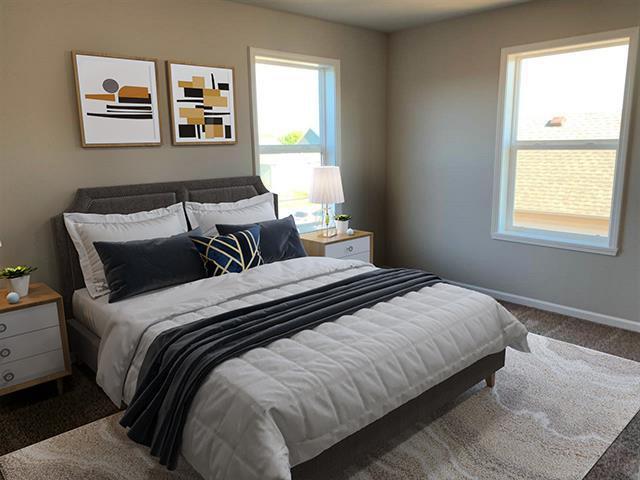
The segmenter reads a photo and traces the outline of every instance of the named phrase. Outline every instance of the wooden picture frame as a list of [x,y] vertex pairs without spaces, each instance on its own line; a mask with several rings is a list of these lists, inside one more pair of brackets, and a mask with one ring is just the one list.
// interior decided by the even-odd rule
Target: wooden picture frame
[[158,146],[162,144],[161,129],[158,95],[158,75],[157,60],[152,58],[137,57],[82,51],[71,51],[73,67],[82,146],[87,148],[100,147],[119,147]]
[[166,61],[168,95],[170,104],[171,120],[172,144],[177,146],[188,145],[230,145],[237,144],[237,126],[235,96],[235,67],[174,61]]

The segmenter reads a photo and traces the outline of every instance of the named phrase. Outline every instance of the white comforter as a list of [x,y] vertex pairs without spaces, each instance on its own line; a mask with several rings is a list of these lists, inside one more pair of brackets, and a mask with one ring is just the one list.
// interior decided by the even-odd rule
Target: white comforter
[[[182,454],[203,477],[210,479],[290,479],[290,467],[312,458],[337,442],[485,356],[503,350],[507,345],[527,352],[526,328],[493,299],[480,293],[445,284],[438,284],[321,325],[225,362],[213,370],[195,398],[184,429]],[[198,281],[113,304],[101,343],[97,381],[116,405],[130,401],[135,391],[139,369],[148,346],[159,333],[169,328],[222,312],[297,293],[376,268],[364,262],[308,257],[261,266],[246,272]]]

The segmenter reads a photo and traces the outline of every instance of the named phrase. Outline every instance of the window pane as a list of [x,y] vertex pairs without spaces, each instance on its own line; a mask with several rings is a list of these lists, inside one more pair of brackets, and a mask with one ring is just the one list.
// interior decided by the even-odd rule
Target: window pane
[[526,140],[560,140],[619,139],[628,51],[628,44],[566,53],[554,54],[522,59],[520,63],[520,83],[519,87],[517,139],[521,141]]
[[521,150],[517,152],[516,163],[514,210],[513,224],[516,227],[604,236],[608,235],[612,198],[616,154],[616,150]]
[[303,144],[320,144],[320,124],[319,71],[315,69],[256,63],[255,67],[257,104],[259,133],[259,141],[260,145]]
[[299,230],[303,232],[314,230],[322,223],[322,205],[310,203],[308,199],[313,167],[321,166],[321,155],[317,153],[289,153],[285,154],[260,154],[260,175],[266,187],[278,195],[279,217],[283,218],[289,215],[293,215]]

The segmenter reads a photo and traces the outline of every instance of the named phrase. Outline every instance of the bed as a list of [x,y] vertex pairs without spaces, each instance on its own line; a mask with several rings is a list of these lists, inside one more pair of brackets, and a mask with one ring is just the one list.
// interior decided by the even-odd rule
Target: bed
[[[326,323],[228,361],[216,368],[197,393],[185,424],[180,454],[205,478],[326,478],[327,469],[347,465],[355,452],[367,449],[415,422],[429,418],[443,405],[483,379],[492,387],[495,372],[504,365],[506,346],[527,350],[526,329],[492,298],[442,282]],[[95,299],[86,294],[77,256],[60,216],[53,219],[66,309],[68,313],[72,348],[78,359],[97,372],[97,381],[114,403],[125,406],[134,395],[142,362],[152,341],[164,331],[208,316],[293,295],[375,270],[374,266],[363,262],[314,257],[299,258],[261,266],[240,274],[209,278],[149,293],[111,305],[102,297]],[[80,189],[68,211],[92,213],[131,213],[154,209],[185,201],[219,203],[249,198],[268,192],[258,177],[231,178],[85,189]]]

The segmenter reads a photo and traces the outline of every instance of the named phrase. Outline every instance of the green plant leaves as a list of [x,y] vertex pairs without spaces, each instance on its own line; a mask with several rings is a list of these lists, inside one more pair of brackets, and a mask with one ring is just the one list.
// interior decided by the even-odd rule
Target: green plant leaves
[[28,275],[37,269],[37,267],[23,266],[19,265],[14,267],[6,267],[0,271],[0,278],[9,279],[17,278]]

